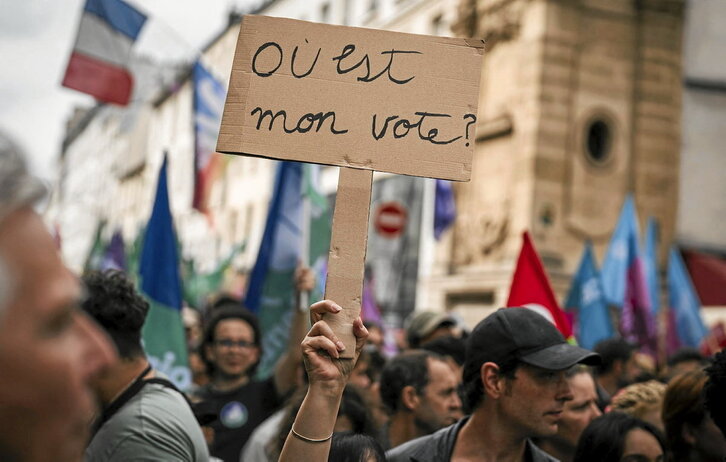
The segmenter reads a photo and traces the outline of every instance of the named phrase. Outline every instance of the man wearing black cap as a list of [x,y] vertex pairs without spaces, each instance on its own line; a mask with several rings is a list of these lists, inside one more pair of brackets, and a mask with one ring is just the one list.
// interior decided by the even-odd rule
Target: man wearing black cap
[[539,314],[526,308],[507,308],[499,310],[482,321],[476,326],[468,340],[463,376],[465,405],[470,415],[457,423],[433,434],[411,441],[389,451],[386,458],[391,462],[478,461],[523,461],[542,462],[556,461],[531,443],[530,438],[551,436],[557,433],[559,420],[565,402],[573,398],[565,374],[565,370],[578,363],[593,365],[598,363],[599,357],[590,351],[568,344],[553,324]]

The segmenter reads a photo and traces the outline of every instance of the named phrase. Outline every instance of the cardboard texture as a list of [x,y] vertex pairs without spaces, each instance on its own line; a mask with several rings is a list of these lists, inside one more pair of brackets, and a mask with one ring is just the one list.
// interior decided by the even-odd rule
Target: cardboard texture
[[258,16],[245,16],[242,21],[217,146],[218,152],[350,167],[341,169],[335,208],[325,296],[344,308],[343,313],[325,318],[347,348],[340,357],[351,358],[356,347],[351,325],[360,312],[373,171],[464,181],[470,180],[484,42],[480,40],[435,37],[312,23],[296,20]]
[[242,21],[217,147],[219,152],[369,169],[401,174],[465,181],[470,179],[483,45],[482,40],[435,37],[312,23],[294,20],[259,16],[245,16]]
[[325,298],[336,302],[343,308],[343,312],[324,318],[345,345],[346,349],[340,353],[341,358],[352,358],[355,348],[355,338],[352,334],[352,323],[359,316],[361,307],[369,212],[372,187],[372,171],[363,169],[341,168],[339,175],[339,184],[336,198],[326,281]]

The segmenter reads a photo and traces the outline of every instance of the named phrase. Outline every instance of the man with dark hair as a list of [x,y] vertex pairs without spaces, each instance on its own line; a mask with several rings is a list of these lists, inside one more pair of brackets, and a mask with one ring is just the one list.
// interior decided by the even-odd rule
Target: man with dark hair
[[306,314],[297,309],[292,321],[291,338],[287,351],[276,365],[274,374],[268,379],[259,382],[253,378],[262,355],[261,334],[256,316],[242,306],[240,301],[226,300],[214,306],[211,318],[205,327],[202,343],[203,354],[211,382],[198,390],[198,396],[207,407],[218,414],[218,419],[210,425],[214,433],[210,448],[210,454],[227,462],[238,462],[241,451],[254,429],[272,414],[282,402],[282,398],[289,393],[295,384],[297,367],[301,362],[300,344],[292,339],[303,339],[307,323]]
[[523,461],[540,462],[555,461],[532,443],[529,438],[551,436],[556,434],[565,403],[573,398],[564,372],[577,363],[595,364],[599,361],[596,354],[568,343],[552,323],[536,312],[526,308],[503,308],[487,317],[476,326],[467,340],[464,380],[465,407],[472,414],[453,425],[393,449],[386,454],[389,462],[427,462],[457,460],[482,461]]
[[88,424],[97,410],[92,383],[98,374],[117,360],[110,341],[93,322],[78,308],[82,293],[78,280],[64,265],[54,241],[42,220],[32,207],[46,194],[42,182],[29,174],[19,148],[0,132],[0,460],[17,462],[32,461],[80,461],[88,436]]
[[460,383],[463,372],[463,367],[465,360],[466,341],[462,338],[456,337],[450,335],[448,336],[440,337],[421,345],[421,349],[435,353],[443,357],[457,374],[458,380]]
[[706,370],[708,379],[704,387],[705,406],[712,419],[723,435],[726,437],[726,349],[714,355],[712,363]]
[[433,353],[420,350],[412,350],[394,358],[387,363],[381,374],[380,389],[381,400],[389,412],[390,418],[387,429],[388,444],[383,444],[387,448],[394,447],[421,436],[427,435],[456,422],[462,415],[460,398],[457,393],[458,382],[455,373],[443,358]]
[[632,383],[639,373],[639,369],[635,360],[635,355],[636,347],[632,344],[624,339],[620,338],[613,338],[604,340],[595,345],[594,350],[601,358],[601,363],[595,370],[595,374],[598,396],[598,406],[603,412],[610,402],[612,396],[620,389]]
[[683,373],[702,369],[709,365],[708,359],[696,348],[689,347],[685,347],[678,350],[667,358],[667,368],[663,377],[666,382],[668,382],[673,378]]
[[103,411],[93,424],[94,433],[86,452],[86,461],[121,461],[145,459],[180,461],[207,461],[209,456],[202,432],[184,395],[169,382],[152,369],[145,355],[141,341],[141,331],[150,306],[135,290],[132,283],[120,271],[90,272],[83,277],[88,297],[83,303],[82,308],[103,327],[116,345],[121,361],[101,375],[96,384]]

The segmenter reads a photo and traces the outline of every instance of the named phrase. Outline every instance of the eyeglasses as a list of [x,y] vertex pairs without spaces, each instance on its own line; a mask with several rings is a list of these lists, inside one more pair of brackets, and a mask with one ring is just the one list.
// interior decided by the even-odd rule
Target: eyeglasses
[[216,345],[225,348],[231,348],[235,346],[243,349],[246,348],[250,348],[256,346],[255,343],[244,340],[235,341],[228,339],[216,340],[215,343]]

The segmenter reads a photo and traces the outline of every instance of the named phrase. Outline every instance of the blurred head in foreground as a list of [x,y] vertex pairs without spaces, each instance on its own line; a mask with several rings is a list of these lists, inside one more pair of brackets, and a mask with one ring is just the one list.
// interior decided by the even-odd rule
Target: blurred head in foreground
[[83,294],[79,282],[63,264],[55,244],[41,218],[33,209],[33,204],[45,194],[41,183],[29,174],[18,148],[0,133],[0,375],[0,460],[25,461],[56,460],[79,461],[88,438],[89,424],[96,410],[91,384],[97,375],[116,360],[115,353],[108,339],[90,319],[78,309]]

